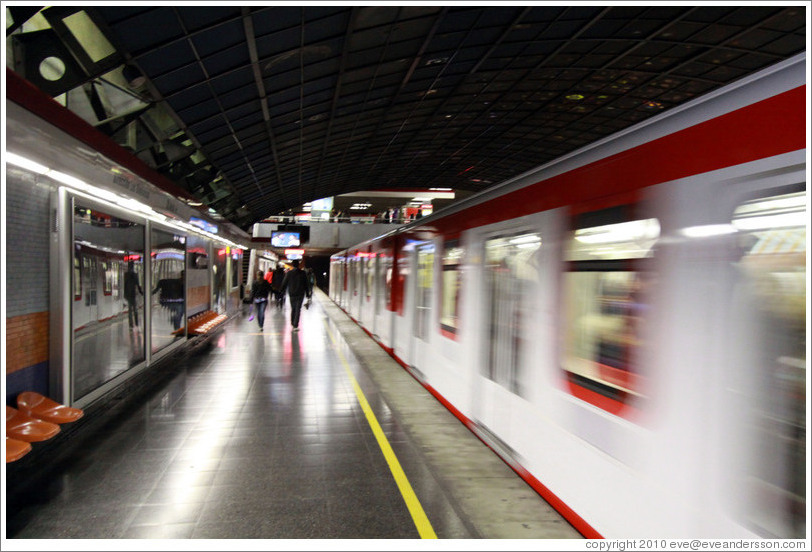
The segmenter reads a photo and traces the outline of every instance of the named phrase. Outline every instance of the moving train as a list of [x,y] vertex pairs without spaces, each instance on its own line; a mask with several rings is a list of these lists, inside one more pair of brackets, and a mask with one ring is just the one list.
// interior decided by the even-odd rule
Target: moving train
[[807,534],[807,380],[806,267],[807,91],[804,53],[618,133],[401,228],[331,256],[329,296],[402,365],[586,536],[676,538],[802,538]]

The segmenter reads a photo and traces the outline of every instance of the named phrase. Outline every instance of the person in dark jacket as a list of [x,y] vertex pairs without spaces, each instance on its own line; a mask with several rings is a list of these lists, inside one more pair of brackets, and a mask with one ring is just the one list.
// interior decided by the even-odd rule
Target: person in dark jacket
[[139,326],[138,317],[138,309],[136,292],[143,294],[143,290],[139,282],[138,274],[134,271],[134,261],[128,261],[128,271],[124,275],[124,296],[128,306],[129,327]]
[[251,300],[256,311],[256,316],[260,331],[264,330],[265,312],[268,301],[268,296],[271,291],[271,284],[264,278],[261,270],[258,270],[251,289]]
[[183,318],[184,312],[185,282],[185,270],[181,270],[179,278],[166,278],[159,280],[158,284],[152,292],[154,294],[160,291],[159,301],[162,306],[170,311],[170,317],[174,330],[180,329]]
[[277,264],[277,266],[273,272],[270,280],[277,307],[282,308],[284,307],[284,295],[282,291],[282,286],[285,275],[285,270],[282,264]]
[[305,271],[299,268],[299,260],[292,260],[293,269],[285,274],[281,289],[283,294],[287,289],[290,298],[291,312],[291,323],[293,327],[293,331],[298,331],[299,322],[302,304],[305,298],[311,298],[312,294],[312,290],[309,280]]

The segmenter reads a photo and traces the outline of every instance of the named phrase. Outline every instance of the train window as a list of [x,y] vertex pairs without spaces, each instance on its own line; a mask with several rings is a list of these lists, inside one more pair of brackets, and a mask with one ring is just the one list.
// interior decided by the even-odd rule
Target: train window
[[463,251],[457,240],[445,241],[442,262],[442,294],[440,320],[442,330],[450,334],[456,334],[458,327],[458,316],[459,296],[461,284],[461,266]]
[[622,220],[626,211],[613,210],[592,214],[573,231],[567,244],[566,259],[570,264],[564,279],[563,312],[565,317],[564,332],[563,367],[575,395],[616,414],[642,392],[641,374],[636,362],[641,341],[640,331],[647,304],[646,292],[651,283],[651,275],[645,268],[645,259],[650,256],[661,231],[657,219]]
[[375,269],[375,255],[370,253],[366,259],[366,291],[366,301],[368,302],[371,300],[374,283]]
[[74,294],[74,300],[77,301],[81,300],[82,296],[81,263],[81,249],[78,245],[75,249],[74,254],[73,284]]
[[806,356],[806,232],[807,217],[805,191],[747,201],[736,209],[732,218],[732,226],[737,229],[741,256],[737,264],[756,312],[752,314],[759,327],[757,360],[759,371],[747,403],[750,407],[752,457],[743,487],[749,497],[747,519],[769,534],[782,538],[803,538],[805,531],[806,493],[805,424]]
[[83,262],[82,273],[87,284],[87,292],[85,295],[85,306],[93,306],[97,305],[97,280],[98,276],[97,269],[97,260],[95,256],[85,255],[81,258]]
[[355,295],[359,297],[359,305],[360,303],[360,297],[362,297],[364,292],[363,288],[364,286],[363,271],[364,267],[361,257],[356,256],[354,260],[355,281]]
[[384,280],[384,304],[389,308],[392,304],[392,296],[394,276],[393,257],[387,254],[384,258],[384,268],[381,276]]
[[124,266],[122,262],[118,261],[113,263],[113,295],[118,299],[122,299],[121,285],[122,279],[122,275],[124,270]]
[[392,257],[385,252],[378,253],[377,262],[378,270],[375,277],[377,278],[377,286],[375,289],[376,304],[375,305],[375,313],[379,314],[388,307],[392,297]]
[[358,285],[357,268],[357,263],[354,255],[349,255],[347,261],[348,266],[347,270],[349,281],[349,286],[352,293],[352,297],[358,296]]
[[112,295],[113,289],[113,265],[109,261],[105,260],[101,262],[101,268],[103,276],[103,295]]
[[387,275],[391,270],[391,258],[384,253],[378,253],[377,258],[377,262],[375,298],[375,313],[380,314],[389,300],[388,294],[389,288]]
[[527,347],[526,331],[529,326],[527,322],[533,318],[532,302],[527,299],[535,296],[539,277],[537,254],[541,246],[541,238],[538,233],[529,232],[493,237],[485,241],[485,299],[487,303],[484,309],[487,317],[486,354],[485,376],[514,393],[525,396],[522,386],[525,380],[522,371],[526,363]]
[[433,280],[434,244],[425,244],[417,247],[417,276],[416,283],[417,287],[416,302],[415,336],[423,340],[427,339],[430,324]]

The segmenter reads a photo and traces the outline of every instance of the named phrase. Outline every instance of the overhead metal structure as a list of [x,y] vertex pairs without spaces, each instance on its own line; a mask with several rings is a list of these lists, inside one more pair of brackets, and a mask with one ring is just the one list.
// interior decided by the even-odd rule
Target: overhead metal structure
[[315,199],[364,190],[442,187],[477,192],[805,50],[807,6],[782,5],[468,6],[452,5],[174,6],[6,7],[14,70],[56,98],[224,218],[242,228]]

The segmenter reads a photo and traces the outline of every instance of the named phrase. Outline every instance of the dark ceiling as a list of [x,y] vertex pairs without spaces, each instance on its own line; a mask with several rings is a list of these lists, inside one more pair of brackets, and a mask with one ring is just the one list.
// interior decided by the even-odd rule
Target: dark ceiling
[[[42,10],[52,29],[27,33],[20,25],[41,8],[11,8],[17,71],[55,97],[66,92],[68,106],[224,217],[242,228],[315,199],[361,190],[444,187],[477,192],[805,50],[805,7],[757,6],[457,6],[183,6],[52,7]],[[53,55],[60,48],[73,54],[65,70],[70,79],[44,80],[34,69],[35,51]],[[106,37],[114,51],[94,53],[77,32],[81,18],[89,18]],[[144,84],[133,77],[146,75]]]

